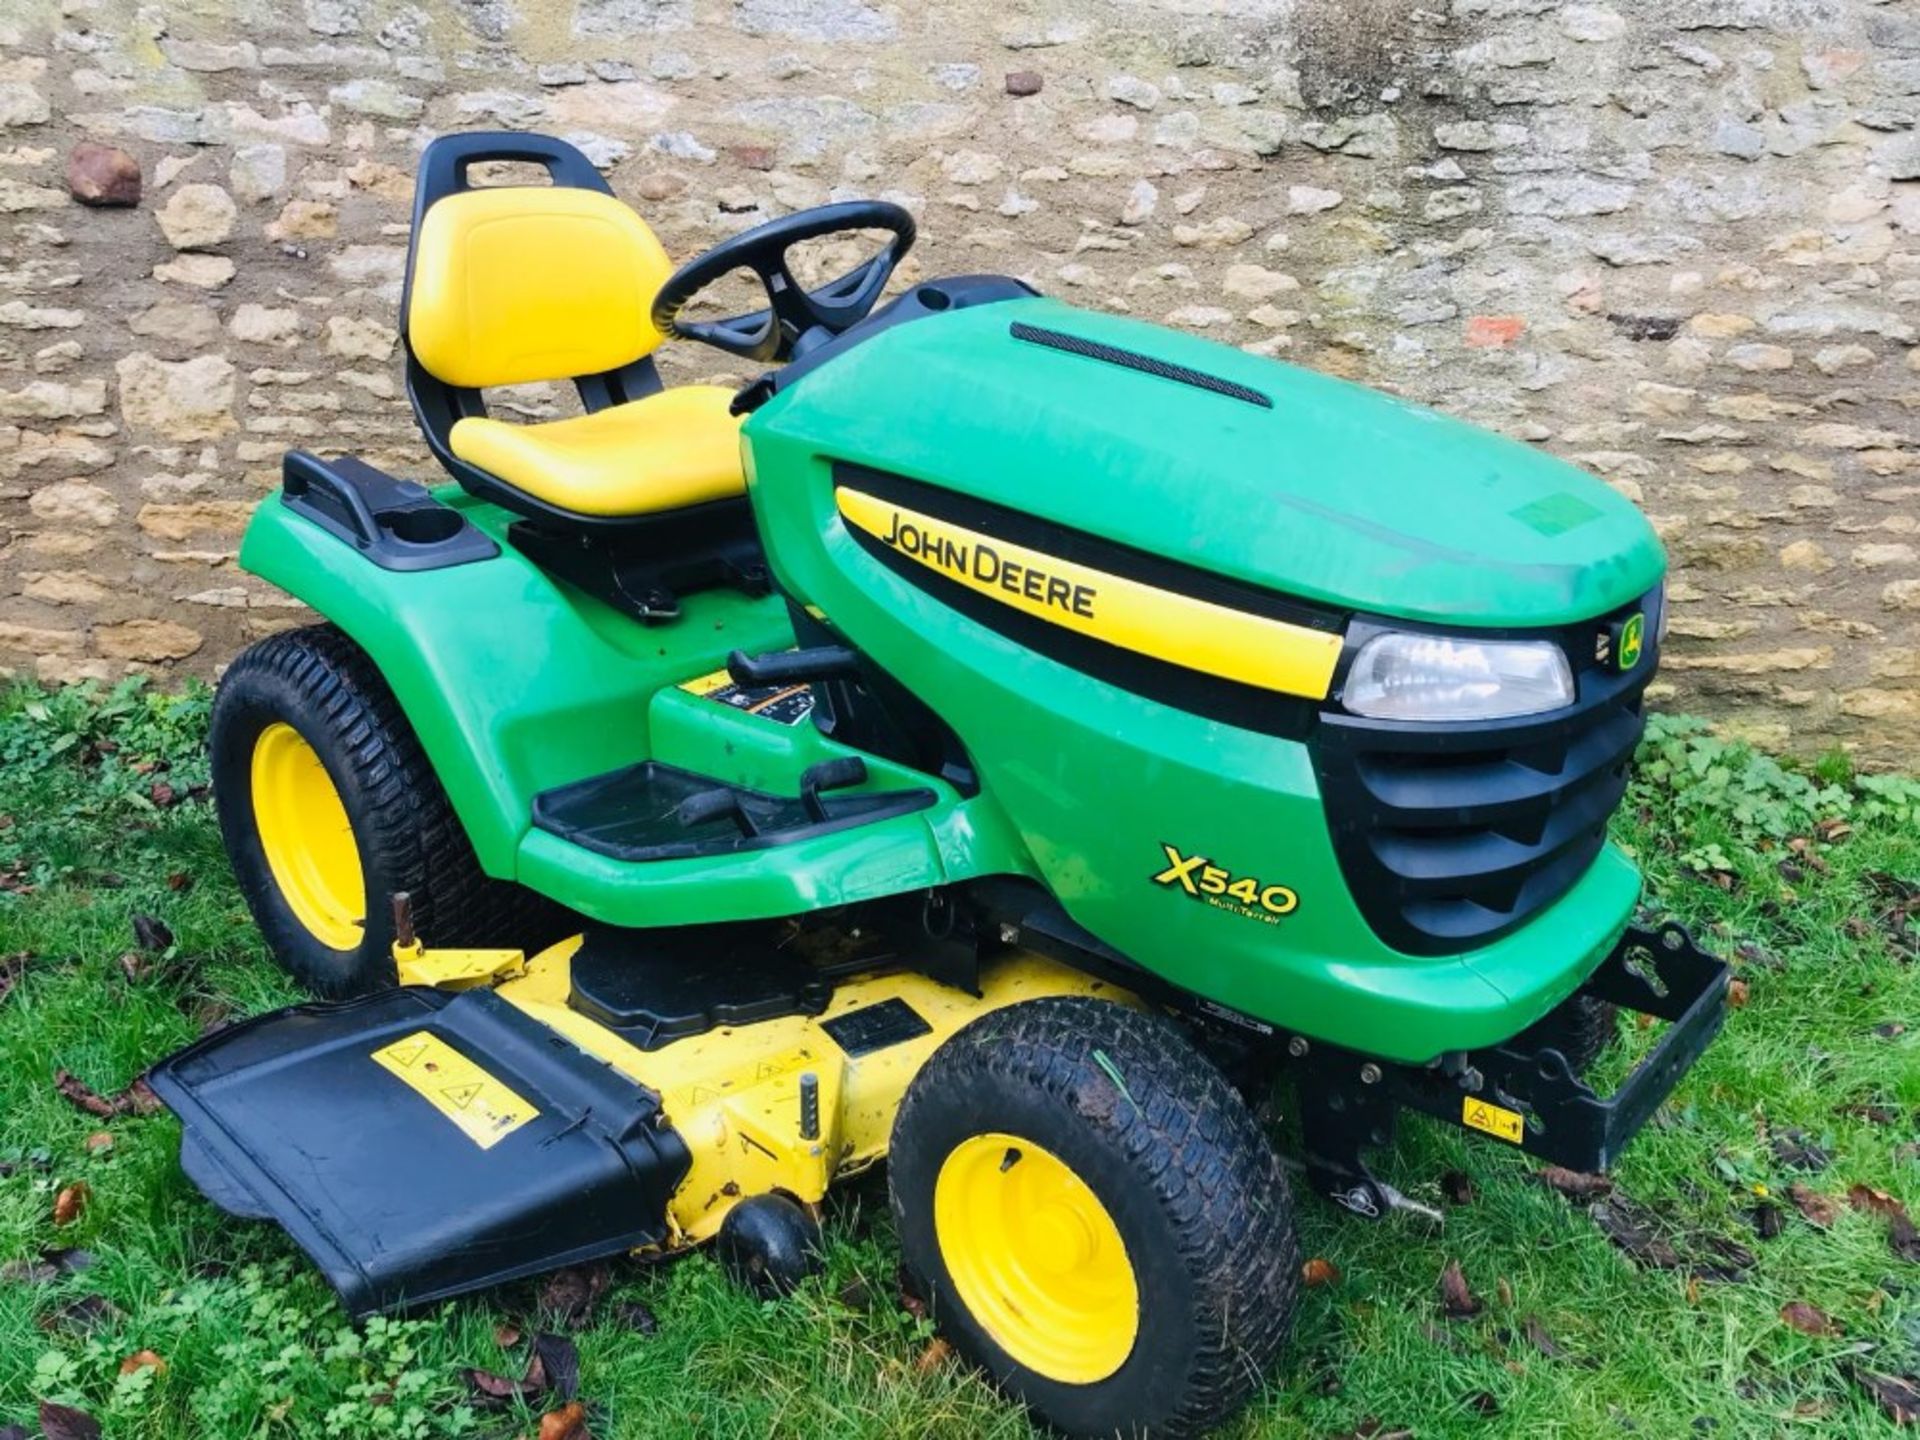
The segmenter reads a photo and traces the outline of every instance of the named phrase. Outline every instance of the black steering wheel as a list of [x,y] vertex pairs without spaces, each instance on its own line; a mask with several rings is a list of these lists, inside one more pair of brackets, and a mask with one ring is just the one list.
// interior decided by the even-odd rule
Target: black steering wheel
[[[726,241],[681,266],[662,286],[652,303],[651,320],[660,331],[695,340],[757,362],[782,362],[791,358],[798,339],[818,327],[837,335],[867,316],[892,273],[913,244],[917,230],[911,215],[899,205],[882,201],[850,201],[814,208],[766,222]],[[834,233],[877,228],[892,234],[878,253],[849,272],[810,291],[800,287],[785,258],[792,245]],[[710,322],[682,322],[679,314],[694,296],[728,273],[744,268],[753,271],[766,289],[770,308]]]

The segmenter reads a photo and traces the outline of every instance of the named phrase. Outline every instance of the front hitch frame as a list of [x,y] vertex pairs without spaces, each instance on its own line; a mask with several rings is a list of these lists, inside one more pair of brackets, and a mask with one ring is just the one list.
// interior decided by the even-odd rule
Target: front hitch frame
[[1297,1082],[1304,1168],[1309,1186],[1356,1214],[1377,1219],[1391,1209],[1418,1209],[1370,1172],[1363,1152],[1391,1143],[1400,1109],[1415,1110],[1504,1141],[1550,1163],[1581,1172],[1603,1173],[1659,1107],[1718,1032],[1726,1017],[1730,965],[1698,946],[1684,925],[1670,921],[1653,926],[1631,925],[1572,998],[1589,998],[1670,1022],[1657,1044],[1609,1095],[1597,1095],[1558,1048],[1523,1049],[1513,1042],[1447,1057],[1444,1062],[1420,1068],[1382,1061],[1295,1035],[1284,1042]]

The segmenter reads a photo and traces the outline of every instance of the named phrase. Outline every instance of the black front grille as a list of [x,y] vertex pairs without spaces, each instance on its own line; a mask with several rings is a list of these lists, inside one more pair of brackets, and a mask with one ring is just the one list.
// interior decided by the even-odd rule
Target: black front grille
[[[1624,794],[1631,757],[1643,729],[1642,694],[1656,667],[1650,643],[1646,657],[1625,676],[1592,661],[1576,669],[1579,697],[1575,705],[1546,716],[1469,724],[1379,721],[1330,710],[1321,715],[1311,746],[1335,850],[1356,903],[1382,941],[1408,954],[1439,955],[1475,948],[1509,933],[1566,893],[1586,871],[1603,846],[1608,820]],[[1603,627],[1598,623],[1562,636],[1577,659],[1579,638]]]

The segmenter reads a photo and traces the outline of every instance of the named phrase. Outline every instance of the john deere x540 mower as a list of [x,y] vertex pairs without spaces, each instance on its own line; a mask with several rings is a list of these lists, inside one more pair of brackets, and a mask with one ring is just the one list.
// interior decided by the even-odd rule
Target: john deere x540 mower
[[[246,650],[220,683],[211,736],[220,825],[245,896],[274,954],[321,999],[218,1032],[160,1064],[152,1083],[183,1122],[183,1164],[215,1204],[284,1225],[356,1313],[420,1304],[589,1257],[715,1243],[728,1266],[774,1290],[805,1276],[827,1187],[884,1159],[905,1267],[955,1346],[1043,1419],[1074,1435],[1193,1433],[1243,1401],[1283,1346],[1299,1267],[1287,1175],[1248,1099],[1285,1071],[1305,1183],[1363,1217],[1408,1204],[1365,1163],[1409,1107],[1566,1166],[1604,1169],[1720,1026],[1726,970],[1677,927],[1636,925],[1639,875],[1604,833],[1622,793],[1662,628],[1664,556],[1644,518],[1606,487],[1545,455],[1363,389],[1143,323],[1066,307],[1000,275],[926,280],[879,304],[915,226],[895,204],[842,202],[759,225],[680,267],[577,151],[537,135],[463,134],[424,152],[401,319],[409,397],[429,446],[457,483],[433,491],[356,461],[296,453],[248,531],[240,561],[325,617]],[[673,336],[770,366],[743,389],[661,385],[649,355]],[[1626,1007],[1670,1022],[1632,1074],[1603,1098],[1581,1076]],[[583,414],[531,424],[489,415],[489,387],[573,380]],[[809,291],[787,257],[799,242],[878,231],[877,254]],[[688,302],[741,269],[765,287],[758,313],[696,320]],[[492,160],[545,166],[550,185],[482,185]]]

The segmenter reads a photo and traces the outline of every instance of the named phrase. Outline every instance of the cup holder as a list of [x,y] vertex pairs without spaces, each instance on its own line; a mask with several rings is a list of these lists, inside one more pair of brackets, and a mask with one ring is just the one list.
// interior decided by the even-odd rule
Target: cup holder
[[437,505],[382,512],[378,517],[381,525],[394,539],[408,545],[427,546],[447,542],[460,533],[465,523],[463,517],[454,510]]

